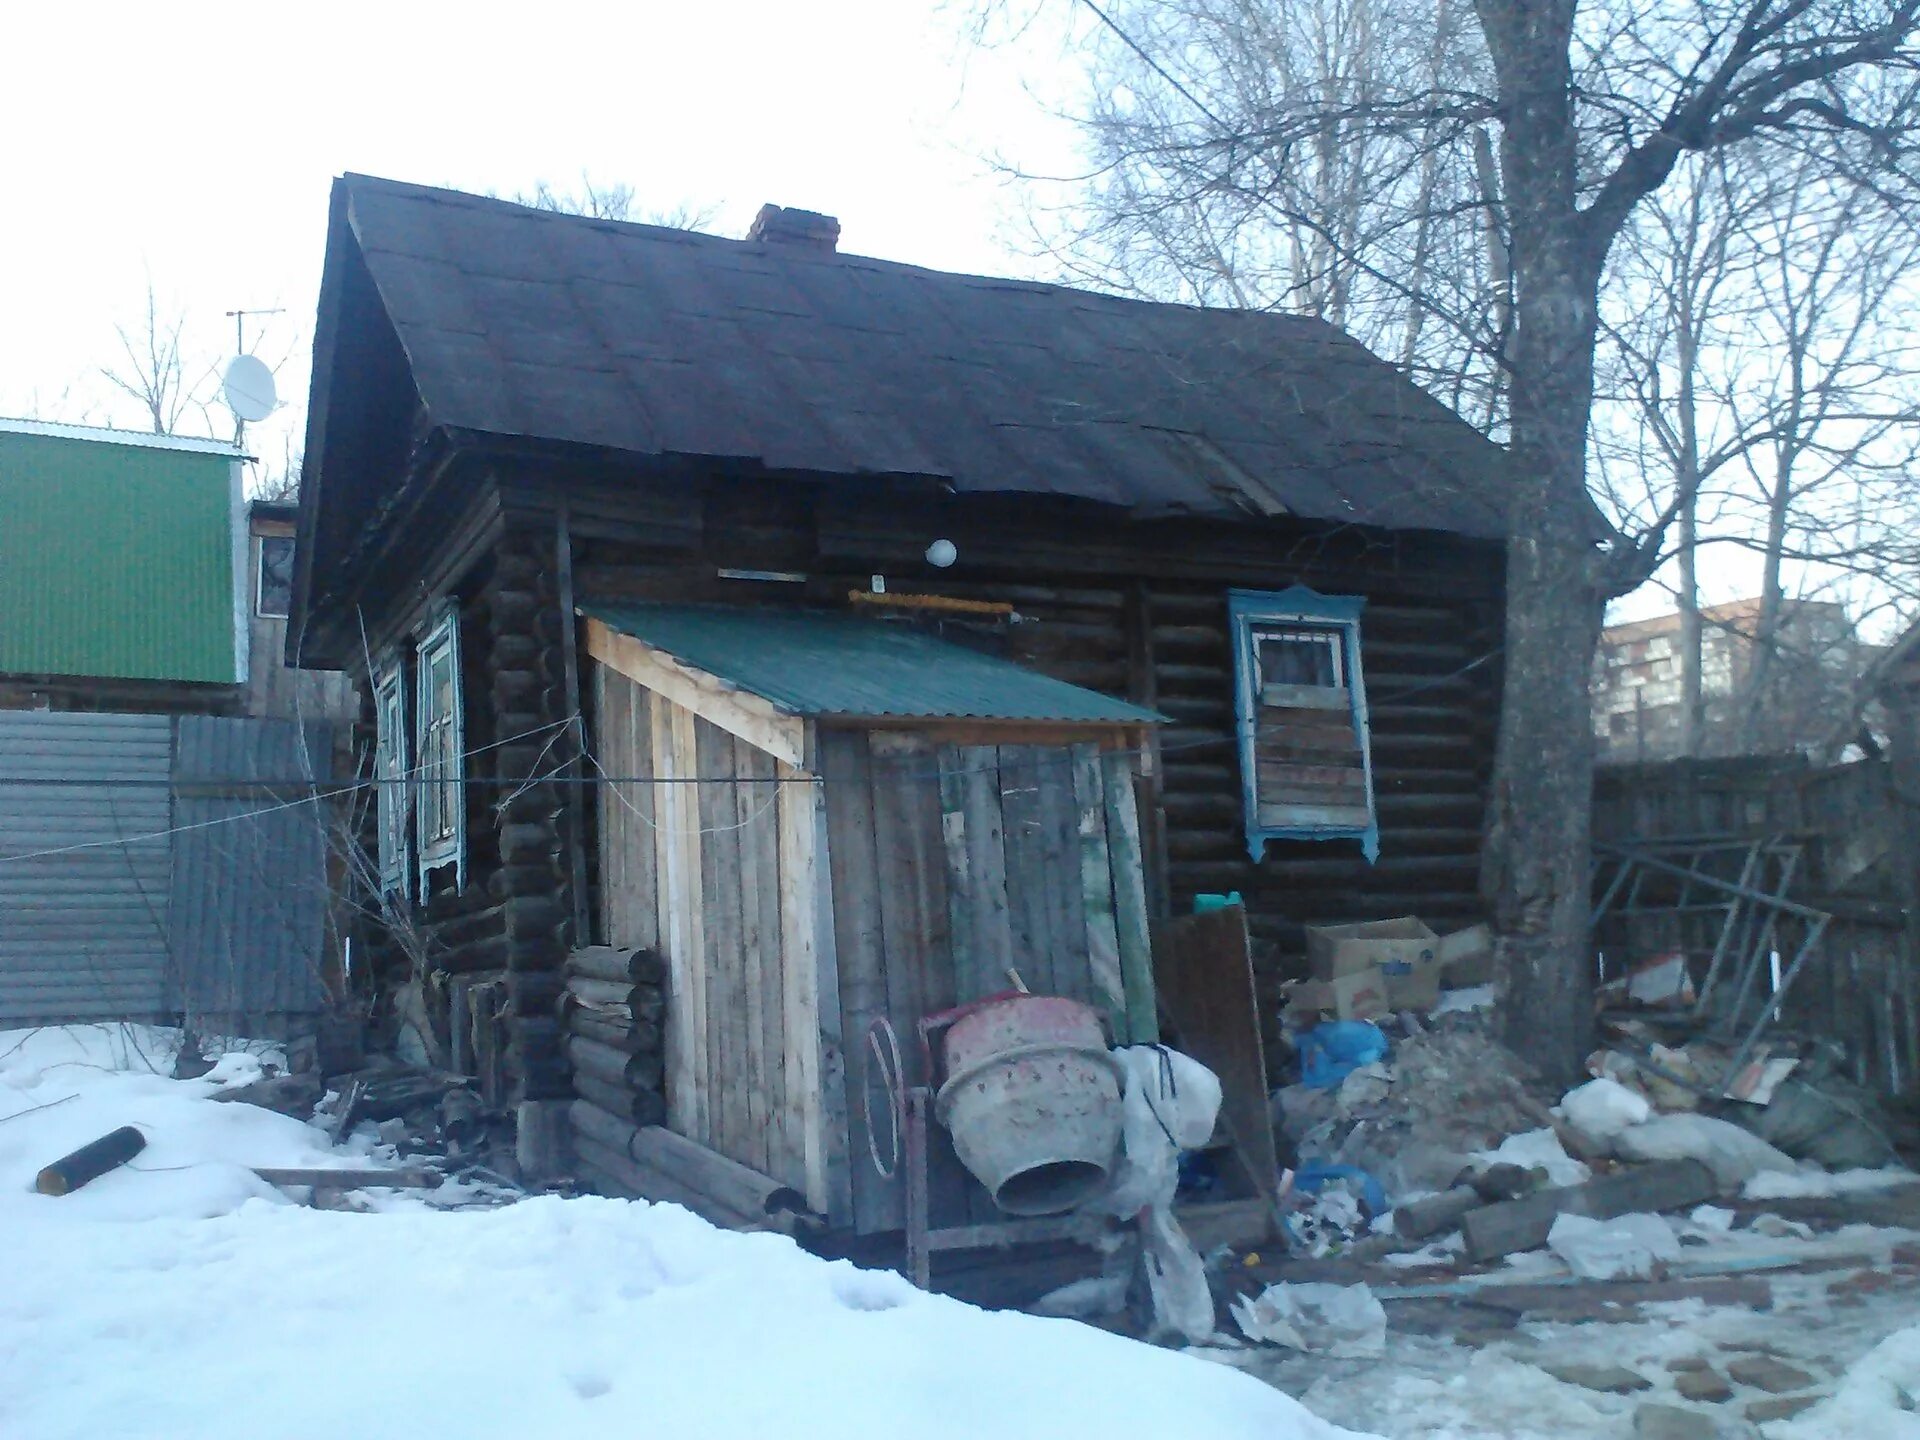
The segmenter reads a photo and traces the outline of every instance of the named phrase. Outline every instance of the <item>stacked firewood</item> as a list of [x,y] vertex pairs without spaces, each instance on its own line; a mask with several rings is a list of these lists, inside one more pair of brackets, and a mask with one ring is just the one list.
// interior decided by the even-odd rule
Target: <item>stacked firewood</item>
[[663,1029],[666,1003],[666,966],[655,951],[600,946],[572,951],[565,963],[566,986],[561,1003],[566,1052],[573,1071],[573,1090],[578,1100],[629,1126],[659,1125],[665,1118]]

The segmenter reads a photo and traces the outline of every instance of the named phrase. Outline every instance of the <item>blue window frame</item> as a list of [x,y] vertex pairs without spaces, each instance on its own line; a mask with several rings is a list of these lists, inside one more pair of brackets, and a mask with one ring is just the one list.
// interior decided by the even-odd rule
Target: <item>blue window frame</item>
[[1361,597],[1325,596],[1303,586],[1277,592],[1229,591],[1229,610],[1235,659],[1236,721],[1248,853],[1257,861],[1271,839],[1358,840],[1369,863],[1379,858],[1379,839],[1373,792],[1367,708],[1360,649]]
[[383,893],[406,892],[408,877],[408,787],[404,782],[407,774],[408,754],[404,679],[401,665],[391,661],[384,669],[376,671],[373,685],[376,731],[374,766],[378,869]]
[[420,642],[416,654],[417,707],[416,722],[417,796],[414,811],[420,898],[428,896],[428,872],[449,864],[455,866],[455,887],[465,887],[465,788],[462,701],[457,611],[449,608]]

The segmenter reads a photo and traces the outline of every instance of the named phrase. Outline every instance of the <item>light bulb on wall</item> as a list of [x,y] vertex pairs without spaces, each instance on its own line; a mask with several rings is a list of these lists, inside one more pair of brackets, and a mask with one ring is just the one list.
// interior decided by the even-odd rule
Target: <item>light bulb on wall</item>
[[949,540],[942,538],[931,543],[925,553],[925,558],[929,564],[937,568],[947,568],[953,565],[957,558],[957,547]]

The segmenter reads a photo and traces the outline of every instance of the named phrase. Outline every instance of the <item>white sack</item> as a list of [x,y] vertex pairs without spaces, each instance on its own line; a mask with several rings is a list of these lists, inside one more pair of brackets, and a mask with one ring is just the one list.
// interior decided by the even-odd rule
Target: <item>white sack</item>
[[1793,1172],[1796,1164],[1780,1151],[1741,1128],[1725,1121],[1695,1113],[1662,1115],[1621,1131],[1613,1144],[1619,1158],[1641,1161],[1696,1159],[1708,1166],[1722,1190],[1734,1190],[1762,1171]]
[[1603,1221],[1572,1214],[1560,1214],[1553,1223],[1547,1246],[1566,1263],[1574,1275],[1588,1280],[1651,1279],[1656,1262],[1675,1260],[1680,1256],[1680,1244],[1670,1224],[1655,1214],[1630,1214]]
[[1241,1331],[1250,1339],[1339,1358],[1373,1358],[1384,1353],[1387,1318],[1383,1306],[1367,1285],[1300,1284],[1276,1283],[1256,1296],[1237,1297],[1231,1308]]
[[1652,1115],[1652,1108],[1645,1097],[1608,1077],[1590,1081],[1568,1092],[1563,1099],[1561,1107],[1566,1119],[1583,1135],[1602,1141],[1610,1141],[1628,1127],[1646,1122]]

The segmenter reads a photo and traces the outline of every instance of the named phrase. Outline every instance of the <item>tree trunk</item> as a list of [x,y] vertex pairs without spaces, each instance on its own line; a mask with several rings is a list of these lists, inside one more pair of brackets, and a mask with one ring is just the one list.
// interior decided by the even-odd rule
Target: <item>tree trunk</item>
[[1577,150],[1569,57],[1572,5],[1519,6],[1507,0],[1479,0],[1504,104],[1501,156],[1511,240],[1514,295],[1511,445],[1515,498],[1509,520],[1506,652],[1485,881],[1507,986],[1505,1026],[1509,1044],[1556,1081],[1575,1077],[1592,1040],[1589,858],[1592,773],[1591,669],[1605,596],[1604,560],[1586,487],[1586,445],[1592,398],[1598,279],[1605,251],[1584,226],[1574,198]]

